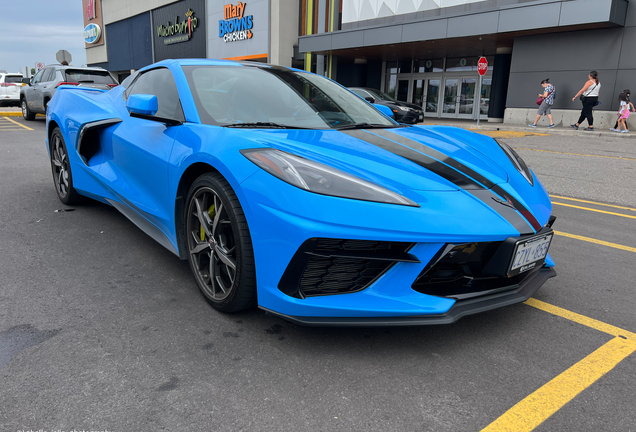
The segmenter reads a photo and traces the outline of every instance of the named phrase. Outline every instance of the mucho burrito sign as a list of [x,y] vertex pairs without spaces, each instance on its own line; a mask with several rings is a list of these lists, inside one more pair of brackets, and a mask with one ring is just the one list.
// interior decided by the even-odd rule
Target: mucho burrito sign
[[194,16],[194,12],[190,9],[185,14],[185,19],[179,22],[180,17],[176,15],[174,24],[171,24],[169,20],[166,25],[159,25],[157,28],[157,36],[165,38],[163,43],[167,45],[182,42],[187,42],[192,36],[192,34],[198,25],[198,18]]

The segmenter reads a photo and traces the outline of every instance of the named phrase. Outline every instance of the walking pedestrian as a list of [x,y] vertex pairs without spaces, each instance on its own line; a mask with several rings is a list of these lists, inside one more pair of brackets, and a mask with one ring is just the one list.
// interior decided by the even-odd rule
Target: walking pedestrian
[[549,78],[544,80],[540,83],[544,89],[544,93],[539,93],[538,96],[543,99],[539,107],[535,121],[531,124],[528,125],[531,127],[537,127],[537,124],[540,119],[542,115],[547,115],[550,123],[547,127],[551,128],[555,127],[553,119],[551,112],[551,108],[554,102],[555,92],[555,87],[550,83]]
[[622,92],[619,97],[620,105],[619,117],[618,122],[620,129],[616,131],[623,133],[627,133],[628,131],[626,123],[626,120],[629,116],[629,105],[628,105],[626,93]]
[[588,123],[588,127],[583,130],[593,131],[593,107],[597,104],[598,100],[599,92],[601,85],[598,79],[598,71],[591,71],[588,76],[588,79],[583,87],[572,99],[574,102],[579,95],[583,105],[579,120],[574,124],[570,126],[576,130],[577,130],[582,122],[587,119]]
[[[627,103],[632,112],[636,111],[636,109],[633,104],[630,100],[630,93],[631,93],[629,89],[625,89],[623,92],[625,94]],[[619,122],[621,115],[619,111],[619,114],[617,118],[617,120],[613,128],[610,128],[611,131],[619,132]],[[619,94],[619,103],[621,102],[621,98]]]

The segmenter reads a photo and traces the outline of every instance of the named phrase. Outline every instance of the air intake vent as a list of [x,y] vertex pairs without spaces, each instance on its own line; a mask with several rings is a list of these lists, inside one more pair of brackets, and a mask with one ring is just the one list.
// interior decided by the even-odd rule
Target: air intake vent
[[420,262],[417,258],[407,252],[412,247],[413,243],[358,240],[332,239],[318,239],[314,238],[306,241],[299,249],[292,259],[279,283],[279,288],[283,293],[298,298],[313,296],[329,295],[350,293],[360,291],[367,287],[397,262]]

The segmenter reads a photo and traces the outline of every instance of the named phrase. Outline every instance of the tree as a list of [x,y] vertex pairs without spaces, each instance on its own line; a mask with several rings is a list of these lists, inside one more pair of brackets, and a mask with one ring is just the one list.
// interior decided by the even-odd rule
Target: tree
[[31,75],[34,75],[36,71],[35,72],[35,68],[31,68]]

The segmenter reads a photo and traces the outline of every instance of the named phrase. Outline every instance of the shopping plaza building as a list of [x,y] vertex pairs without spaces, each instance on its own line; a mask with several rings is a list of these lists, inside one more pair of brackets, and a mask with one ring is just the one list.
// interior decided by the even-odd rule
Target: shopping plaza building
[[[618,110],[617,96],[623,89],[636,88],[636,31],[636,5],[626,0],[258,0],[233,3],[229,0],[83,0],[87,63],[107,68],[121,78],[145,65],[168,58],[201,57],[259,61],[301,68],[329,77],[344,85],[380,89],[396,99],[421,105],[428,118],[456,118],[523,123],[535,116],[537,93],[543,90],[539,83],[547,77],[556,87],[554,111],[563,123],[579,116],[580,101],[571,99],[585,83],[590,70],[598,71],[601,84],[599,113]],[[480,86],[477,63],[482,56],[488,60],[488,69]],[[95,31],[88,28],[92,23],[100,27],[100,37],[94,41]]]

